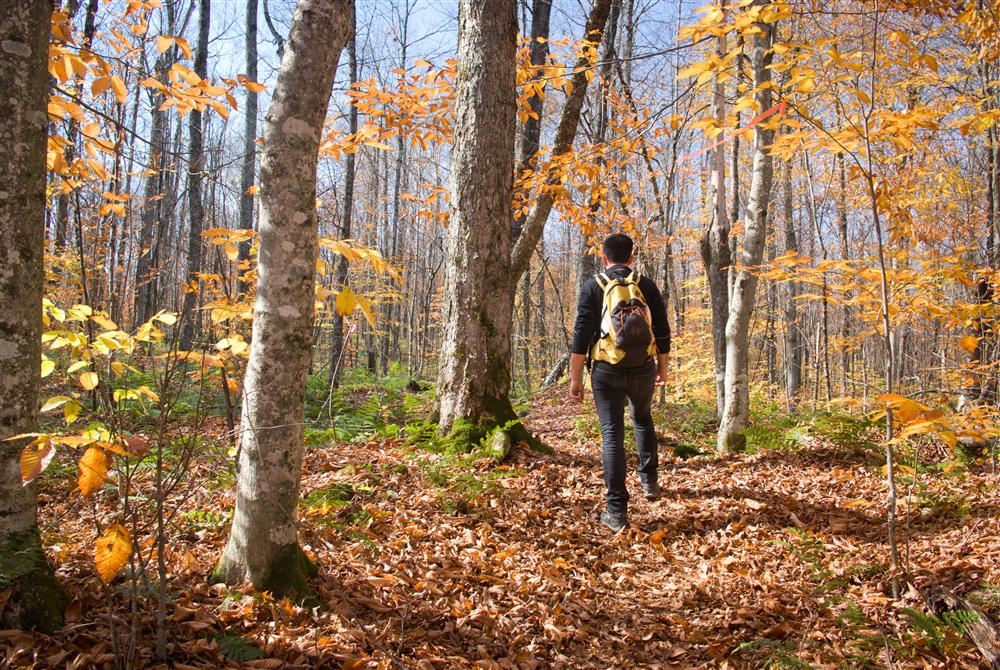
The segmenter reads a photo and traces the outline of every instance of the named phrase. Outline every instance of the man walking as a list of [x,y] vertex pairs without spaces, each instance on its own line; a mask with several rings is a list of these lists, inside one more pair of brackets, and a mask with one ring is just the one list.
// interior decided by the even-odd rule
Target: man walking
[[657,439],[651,413],[651,404],[655,388],[666,381],[670,336],[666,308],[660,291],[652,280],[633,271],[631,267],[635,258],[633,241],[625,234],[612,234],[603,241],[603,272],[587,280],[580,292],[572,349],[570,375],[570,397],[583,401],[583,368],[589,361],[594,397],[602,432],[602,459],[606,489],[607,509],[600,514],[599,521],[616,532],[627,526],[629,493],[626,488],[626,457],[624,447],[624,412],[627,399],[631,409],[639,461],[638,472],[645,499],[652,500],[659,498]]

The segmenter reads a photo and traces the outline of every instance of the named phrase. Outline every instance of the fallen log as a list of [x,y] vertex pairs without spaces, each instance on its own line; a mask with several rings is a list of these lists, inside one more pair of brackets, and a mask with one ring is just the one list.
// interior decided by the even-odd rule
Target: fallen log
[[962,631],[975,645],[991,670],[1000,670],[1000,629],[979,606],[943,587],[935,586],[920,591],[929,610],[938,617],[945,618],[951,613],[967,612],[974,615],[962,620]]
[[567,369],[570,359],[570,355],[567,353],[560,358],[546,377],[542,385],[543,389],[548,388],[557,383]]

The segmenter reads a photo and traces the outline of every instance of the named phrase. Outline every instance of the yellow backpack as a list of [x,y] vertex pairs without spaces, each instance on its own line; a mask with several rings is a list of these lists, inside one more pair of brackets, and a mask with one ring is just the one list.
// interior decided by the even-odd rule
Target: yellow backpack
[[594,276],[603,293],[600,337],[591,350],[591,360],[629,367],[640,367],[648,358],[656,353],[650,310],[639,287],[640,274],[633,271],[625,278],[611,278],[605,272]]

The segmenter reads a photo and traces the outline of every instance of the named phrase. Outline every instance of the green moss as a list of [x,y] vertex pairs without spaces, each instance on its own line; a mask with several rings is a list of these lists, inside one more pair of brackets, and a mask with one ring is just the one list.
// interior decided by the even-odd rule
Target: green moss
[[[256,591],[269,593],[276,598],[287,598],[306,607],[315,607],[321,604],[315,596],[307,581],[315,577],[319,570],[318,565],[309,559],[298,544],[291,544],[280,548],[269,564],[263,575],[253,581],[253,587]],[[227,579],[222,560],[214,568],[210,579],[212,583],[227,583]]]
[[482,313],[477,314],[477,321],[487,336],[487,338],[493,338],[496,333],[496,329],[491,319]]
[[315,577],[319,570],[318,565],[309,559],[298,544],[291,544],[282,548],[270,563],[269,567],[263,576],[253,584],[256,590],[269,592],[279,598],[286,597],[298,603],[312,603],[317,600],[308,584],[308,580]]
[[720,451],[727,453],[739,453],[745,451],[747,444],[747,438],[743,433],[737,432],[727,435],[719,446]]
[[46,560],[36,528],[12,536],[0,550],[0,590],[11,589],[10,606],[3,618],[5,626],[51,633],[62,627],[64,610],[68,602],[68,597],[54,576]]

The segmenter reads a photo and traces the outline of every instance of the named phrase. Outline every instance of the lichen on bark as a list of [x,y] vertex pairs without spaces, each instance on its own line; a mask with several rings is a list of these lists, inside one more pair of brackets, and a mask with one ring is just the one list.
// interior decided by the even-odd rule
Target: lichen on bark
[[49,30],[52,6],[48,0],[25,0],[7,4],[0,16],[0,84],[4,97],[4,114],[0,115],[0,308],[0,590],[11,590],[2,623],[5,627],[30,628],[51,632],[61,627],[66,598],[46,560],[38,532],[34,485],[22,486],[18,457],[27,440],[8,440],[10,436],[37,431],[41,351],[44,235],[45,231],[48,76],[47,64]]

